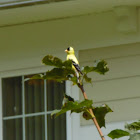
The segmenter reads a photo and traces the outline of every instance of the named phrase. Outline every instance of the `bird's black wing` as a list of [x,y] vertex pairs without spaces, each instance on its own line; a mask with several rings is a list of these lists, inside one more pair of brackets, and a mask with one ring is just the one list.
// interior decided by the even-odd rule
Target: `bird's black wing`
[[82,71],[81,70],[79,65],[77,64],[72,60],[72,63],[76,70],[83,75]]

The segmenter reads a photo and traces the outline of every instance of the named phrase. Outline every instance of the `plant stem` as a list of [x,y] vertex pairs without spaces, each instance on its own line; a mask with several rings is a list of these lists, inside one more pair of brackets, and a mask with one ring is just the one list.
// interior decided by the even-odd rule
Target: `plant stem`
[[[98,123],[94,114],[93,110],[91,109],[89,109],[89,111],[92,117],[92,119],[100,135],[102,140],[105,140],[105,138]],[[84,89],[83,85],[79,84],[78,85],[78,86],[81,90],[85,99],[89,99],[87,97],[87,95]]]

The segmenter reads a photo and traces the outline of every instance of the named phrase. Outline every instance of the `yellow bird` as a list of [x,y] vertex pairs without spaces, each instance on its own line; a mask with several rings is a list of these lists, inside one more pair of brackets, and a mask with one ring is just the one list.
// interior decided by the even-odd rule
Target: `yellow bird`
[[72,60],[72,67],[73,69],[76,73],[76,75],[79,83],[79,72],[82,76],[83,74],[80,68],[79,63],[75,55],[74,49],[72,47],[68,47],[65,51],[67,54],[67,58],[65,59],[70,60]]

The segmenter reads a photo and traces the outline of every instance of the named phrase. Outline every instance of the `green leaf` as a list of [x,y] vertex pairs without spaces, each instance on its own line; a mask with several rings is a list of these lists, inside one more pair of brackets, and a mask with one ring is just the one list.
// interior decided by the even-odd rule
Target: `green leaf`
[[94,67],[94,71],[99,73],[100,74],[104,74],[109,71],[109,68],[107,66],[107,62],[103,60],[99,60],[101,61],[96,61],[96,65],[95,63],[96,66]]
[[27,78],[32,80],[39,79],[44,79],[44,75],[42,74],[37,74],[35,75],[30,78]]
[[76,85],[77,83],[77,77],[75,75],[73,78],[72,76],[69,80],[73,82],[73,85]]
[[55,81],[61,82],[65,80],[68,80],[69,79],[68,76],[69,75],[74,73],[74,71],[70,69],[62,68],[54,68],[50,71],[47,71],[45,76],[42,78],[50,80],[57,80]]
[[125,127],[126,129],[131,130],[136,130],[134,131],[140,130],[140,121],[136,121],[138,122],[134,122],[130,124],[126,124]]
[[25,81],[35,79],[40,79],[44,80],[45,79],[50,80],[54,80],[58,82],[61,82],[66,80],[70,80],[75,77],[71,76],[70,78],[69,75],[74,75],[74,71],[72,69],[60,68],[54,68],[51,70],[46,72],[46,75],[41,74],[37,74],[33,76],[30,78],[25,79]]
[[93,80],[86,75],[88,74],[84,74],[83,78],[84,78],[86,82],[91,83],[92,81]]
[[76,112],[74,113],[79,113],[86,110],[90,108],[92,108],[93,101],[91,100],[85,99],[85,100],[79,103],[78,101],[75,105],[76,105],[72,110],[71,108],[71,113]]
[[87,74],[88,73],[94,71],[94,67],[85,66],[82,71],[83,72]]
[[56,57],[53,57],[52,55],[48,55],[44,57],[42,61],[42,63],[46,65],[60,67],[60,69],[63,65],[63,64],[62,60]]
[[67,60],[63,62],[63,67],[67,68],[68,69],[72,69],[72,60]]
[[63,68],[61,67],[65,68],[64,67],[68,69],[72,69],[72,61],[71,60],[67,60],[63,62],[62,60],[56,57],[53,57],[52,55],[48,55],[44,57],[42,61],[43,64],[50,66],[54,66],[59,68]]
[[129,136],[131,134],[129,132],[119,129],[118,129],[111,131],[108,135],[109,137],[113,139],[117,138],[117,139],[125,136]]
[[103,60],[99,60],[101,61],[96,61],[95,65],[94,63],[95,66],[93,67],[85,66],[82,71],[82,72],[86,74],[92,72],[96,72],[100,74],[105,74],[108,70],[109,72],[109,68],[107,66],[107,62]]
[[60,111],[55,113],[54,111],[53,114],[56,114],[56,117],[62,114],[67,112],[67,111],[71,110],[71,114],[72,113],[74,112],[79,113],[86,110],[90,108],[92,108],[93,101],[91,100],[85,100],[81,102],[75,101],[76,102],[70,101],[66,104],[64,105]]
[[[100,127],[105,127],[105,115],[110,112],[112,112],[112,110],[107,106],[109,105],[104,105],[100,107],[97,107],[93,108],[93,111],[98,123]],[[88,120],[92,119],[92,117],[88,111],[86,111],[83,113],[83,117],[87,120]]]
[[112,112],[113,112],[109,106],[105,104],[106,105],[100,106],[102,107],[97,107],[93,109],[94,114],[100,127],[105,127],[105,117],[107,113]]
[[[74,80],[75,78],[74,74],[75,74],[74,70],[72,68],[72,61],[70,60],[64,61],[64,62],[60,59],[56,57],[53,57],[52,55],[48,55],[44,57],[42,61],[42,63],[46,64],[44,65],[53,66],[57,68],[53,68],[51,71],[47,71],[45,76],[43,78],[45,79],[54,80],[58,82],[61,82],[65,80],[69,80],[73,81],[74,84],[76,84]],[[39,76],[38,79],[40,78]]]
[[52,116],[58,113],[59,111],[60,113],[60,110],[56,110],[58,109],[52,111],[51,116]]

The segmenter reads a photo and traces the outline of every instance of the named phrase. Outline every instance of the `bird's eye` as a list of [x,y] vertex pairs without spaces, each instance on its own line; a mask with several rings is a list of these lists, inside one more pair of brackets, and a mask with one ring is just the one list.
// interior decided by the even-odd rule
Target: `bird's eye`
[[68,47],[67,50],[70,51],[70,47]]

